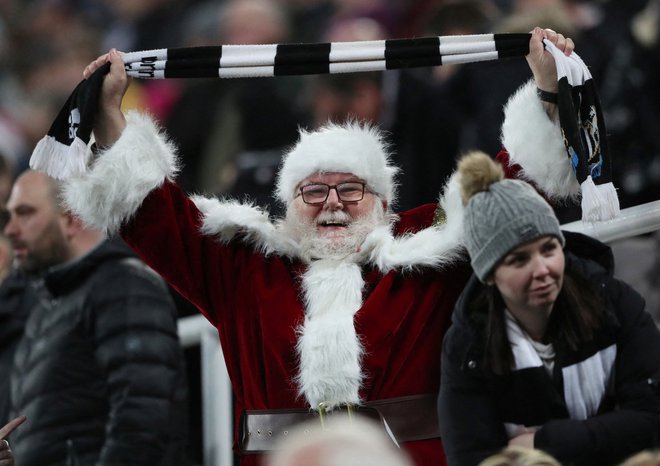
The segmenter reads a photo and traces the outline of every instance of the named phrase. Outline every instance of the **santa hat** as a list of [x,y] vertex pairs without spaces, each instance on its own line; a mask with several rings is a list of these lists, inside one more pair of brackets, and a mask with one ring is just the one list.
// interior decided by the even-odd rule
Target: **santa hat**
[[378,195],[391,206],[396,201],[396,184],[395,177],[399,169],[391,163],[388,145],[381,131],[369,124],[351,121],[341,124],[329,123],[312,133],[301,129],[299,141],[284,157],[278,176],[276,191],[277,198],[287,206],[294,199],[301,181],[313,174],[322,172],[351,173],[364,181],[370,191]]

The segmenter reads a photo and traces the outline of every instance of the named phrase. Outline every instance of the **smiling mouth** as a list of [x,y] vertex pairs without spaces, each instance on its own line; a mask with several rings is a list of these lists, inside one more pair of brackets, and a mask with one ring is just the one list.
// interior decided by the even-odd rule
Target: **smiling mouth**
[[346,227],[349,225],[345,222],[337,222],[329,221],[327,222],[321,222],[317,225],[321,228],[337,228]]

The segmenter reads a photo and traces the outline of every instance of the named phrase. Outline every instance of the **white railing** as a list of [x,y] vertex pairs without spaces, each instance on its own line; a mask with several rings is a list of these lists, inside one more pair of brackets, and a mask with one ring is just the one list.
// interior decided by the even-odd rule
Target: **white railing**
[[[180,318],[178,329],[182,346],[187,347],[201,344],[202,409],[203,427],[203,450],[204,466],[233,466],[232,444],[233,440],[233,410],[232,391],[216,329],[201,315]],[[636,236],[654,231],[660,230],[660,200],[622,210],[620,216],[610,221],[591,223],[578,221],[562,225],[562,229],[583,233],[607,243],[620,239]]]
[[586,234],[607,243],[617,240],[636,236],[658,230],[660,229],[660,200],[628,208],[622,210],[620,215],[614,219],[606,221],[591,223],[578,221],[562,225],[562,229]]
[[233,460],[232,446],[233,440],[233,409],[232,390],[222,352],[217,331],[201,314],[178,319],[178,332],[181,344],[184,348],[200,344],[202,400],[203,466],[233,466]]

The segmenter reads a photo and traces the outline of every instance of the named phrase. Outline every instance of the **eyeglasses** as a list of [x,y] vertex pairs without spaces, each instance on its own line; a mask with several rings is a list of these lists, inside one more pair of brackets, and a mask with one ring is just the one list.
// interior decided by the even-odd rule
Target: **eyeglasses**
[[330,185],[322,183],[316,183],[305,185],[299,188],[304,203],[312,205],[319,205],[325,203],[329,195],[331,189],[335,190],[340,201],[344,203],[349,202],[351,203],[363,200],[365,189],[365,183],[359,182],[344,182],[336,185]]

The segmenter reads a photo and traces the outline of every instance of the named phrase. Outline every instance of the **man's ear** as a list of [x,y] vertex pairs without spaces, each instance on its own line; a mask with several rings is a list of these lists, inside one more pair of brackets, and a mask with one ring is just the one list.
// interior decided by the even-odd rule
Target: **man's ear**
[[387,212],[388,204],[387,200],[382,200],[382,203],[383,209],[386,213]]
[[77,216],[69,212],[64,212],[61,214],[62,218],[63,230],[67,238],[74,236],[78,233],[85,228],[83,223],[81,219]]

